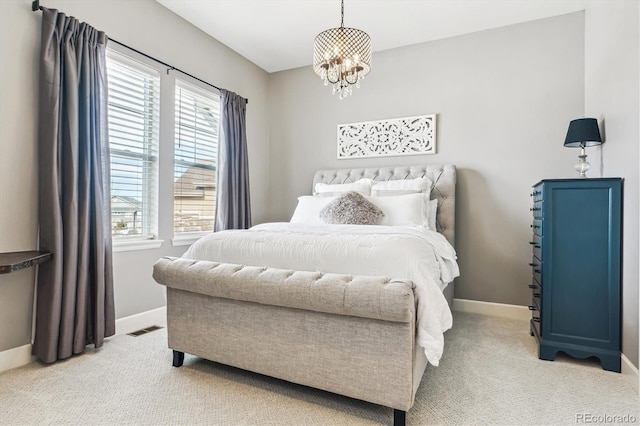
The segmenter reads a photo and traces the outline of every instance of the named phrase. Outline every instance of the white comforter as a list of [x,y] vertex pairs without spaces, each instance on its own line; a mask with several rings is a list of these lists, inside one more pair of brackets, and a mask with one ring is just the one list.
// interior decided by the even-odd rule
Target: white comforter
[[202,238],[192,245],[183,257],[192,259],[234,263],[256,266],[266,266],[298,270],[381,276],[413,280],[416,286],[415,294],[418,302],[417,323],[418,330],[417,339],[430,363],[437,366],[444,347],[443,332],[452,327],[452,316],[442,291],[459,273],[455,251],[441,234],[418,227],[346,225],[312,225],[281,223],[267,223],[245,230],[224,231],[213,233]]

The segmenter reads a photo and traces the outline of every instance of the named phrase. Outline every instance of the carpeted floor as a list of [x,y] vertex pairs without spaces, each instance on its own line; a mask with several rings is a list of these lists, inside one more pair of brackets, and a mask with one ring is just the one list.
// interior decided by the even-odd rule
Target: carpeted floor
[[[171,368],[171,354],[166,345],[165,329],[135,337],[121,336],[110,339],[103,348],[50,366],[36,363],[0,374],[0,424],[127,424],[314,425],[391,424],[393,410],[232,368],[186,355],[183,368]],[[407,414],[408,425],[447,424],[580,424],[603,420],[613,423],[639,423],[640,419],[638,397],[628,378],[616,373],[604,372],[594,361],[575,361],[564,357],[552,362],[537,360],[535,341],[529,335],[527,322],[469,314],[455,313],[454,329],[446,333],[445,354],[438,368],[428,368],[417,395],[414,407]]]

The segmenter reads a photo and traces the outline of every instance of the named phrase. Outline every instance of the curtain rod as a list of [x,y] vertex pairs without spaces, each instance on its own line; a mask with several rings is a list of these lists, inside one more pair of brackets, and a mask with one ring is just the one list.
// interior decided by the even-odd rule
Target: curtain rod
[[[219,90],[223,90],[221,88],[203,80],[190,74],[165,62],[151,56],[114,39],[108,36],[108,40],[126,48],[137,53],[138,54],[150,59],[167,67],[167,74],[172,70],[177,71],[202,83]],[[43,10],[43,6],[41,6],[39,0],[34,0],[32,3],[32,11],[36,11]],[[245,98],[247,105],[249,102],[249,100]]]

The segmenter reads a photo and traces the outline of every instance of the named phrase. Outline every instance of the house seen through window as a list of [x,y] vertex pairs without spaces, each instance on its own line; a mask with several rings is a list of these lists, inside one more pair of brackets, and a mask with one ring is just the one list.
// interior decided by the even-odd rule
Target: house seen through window
[[111,49],[107,49],[108,97],[108,127],[110,152],[111,220],[112,236],[120,238],[131,237],[153,238],[157,231],[157,203],[158,161],[160,92],[160,76],[157,70]]
[[216,171],[219,123],[219,95],[176,78],[175,95],[175,138],[174,187],[174,235],[186,235],[190,233],[211,232],[214,226],[216,202]]

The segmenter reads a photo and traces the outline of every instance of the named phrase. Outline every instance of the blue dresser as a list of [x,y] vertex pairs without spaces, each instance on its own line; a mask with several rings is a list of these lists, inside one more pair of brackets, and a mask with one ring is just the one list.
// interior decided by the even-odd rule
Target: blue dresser
[[621,223],[622,178],[599,178],[595,179],[574,179],[544,180],[535,185],[533,192],[532,256],[532,281],[529,286],[532,290],[530,333],[538,340],[540,359],[553,360],[560,351],[576,358],[598,357],[604,370],[620,372],[621,328]]

